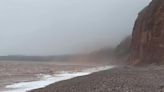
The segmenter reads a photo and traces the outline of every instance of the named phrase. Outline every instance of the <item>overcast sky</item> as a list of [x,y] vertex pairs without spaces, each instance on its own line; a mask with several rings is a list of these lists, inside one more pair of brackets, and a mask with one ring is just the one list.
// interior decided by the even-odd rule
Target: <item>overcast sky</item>
[[138,12],[148,4],[151,0],[0,0],[0,55],[16,55],[20,54],[27,55],[52,55],[63,54],[74,53],[91,49],[106,46],[112,46],[117,44],[123,38],[131,33],[134,22]]

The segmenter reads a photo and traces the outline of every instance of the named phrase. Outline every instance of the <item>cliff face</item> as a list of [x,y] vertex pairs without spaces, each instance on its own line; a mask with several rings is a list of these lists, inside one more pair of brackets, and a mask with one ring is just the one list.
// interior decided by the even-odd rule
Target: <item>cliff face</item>
[[132,37],[132,47],[131,57],[130,59],[132,64],[150,64],[154,63],[159,64],[164,64],[164,0],[152,0],[152,2],[144,9],[140,12],[137,19],[133,30]]

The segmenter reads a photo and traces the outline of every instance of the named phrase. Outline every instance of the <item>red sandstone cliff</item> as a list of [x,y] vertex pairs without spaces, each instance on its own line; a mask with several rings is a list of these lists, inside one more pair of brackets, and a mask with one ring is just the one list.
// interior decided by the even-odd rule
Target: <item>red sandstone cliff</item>
[[131,57],[130,59],[132,64],[153,64],[151,63],[160,64],[164,64],[164,0],[152,0],[152,2],[144,9],[140,12],[136,21],[132,35],[132,47]]

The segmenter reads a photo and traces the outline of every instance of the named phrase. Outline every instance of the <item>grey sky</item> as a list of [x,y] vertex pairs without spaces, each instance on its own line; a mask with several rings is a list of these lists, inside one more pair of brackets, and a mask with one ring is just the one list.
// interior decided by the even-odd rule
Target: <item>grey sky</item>
[[150,0],[0,0],[0,55],[16,54],[33,55],[51,55],[73,53],[78,52],[84,50],[88,50],[93,48],[97,48],[103,46],[109,46],[116,45],[122,38],[131,33],[134,21],[136,17],[138,12],[147,5]]

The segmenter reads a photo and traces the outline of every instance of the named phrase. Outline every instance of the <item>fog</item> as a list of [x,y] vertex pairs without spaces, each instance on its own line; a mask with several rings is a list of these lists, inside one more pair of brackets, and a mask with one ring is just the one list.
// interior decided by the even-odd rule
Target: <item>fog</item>
[[151,0],[0,0],[0,55],[16,55],[20,54],[27,55],[50,55],[69,54],[81,52],[86,51],[92,51],[92,50],[104,47],[116,46],[120,41],[122,39],[127,35],[131,34],[134,22],[137,16],[138,12],[144,8]]

